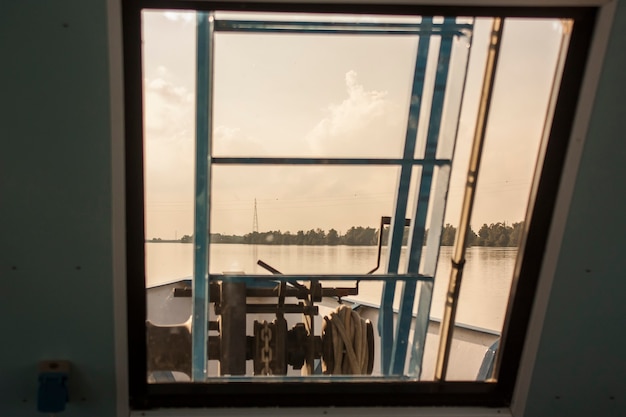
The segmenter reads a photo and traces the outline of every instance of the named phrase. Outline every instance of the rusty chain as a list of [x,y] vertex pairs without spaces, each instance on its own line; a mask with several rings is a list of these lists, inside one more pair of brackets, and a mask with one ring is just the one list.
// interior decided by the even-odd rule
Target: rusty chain
[[273,353],[270,345],[270,341],[272,337],[272,332],[267,321],[264,321],[263,326],[260,333],[261,339],[263,343],[263,347],[261,351],[261,360],[264,366],[262,373],[265,375],[271,375],[272,371],[270,367],[270,363],[272,360]]

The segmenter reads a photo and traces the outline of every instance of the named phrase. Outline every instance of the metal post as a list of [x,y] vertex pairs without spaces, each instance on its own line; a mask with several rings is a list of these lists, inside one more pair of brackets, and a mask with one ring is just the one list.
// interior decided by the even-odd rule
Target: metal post
[[462,209],[452,261],[452,266],[443,318],[441,325],[440,339],[435,372],[435,380],[440,381],[445,380],[449,358],[456,312],[462,277],[463,268],[465,261],[465,250],[468,230],[472,212],[475,193],[487,124],[494,84],[502,34],[503,22],[501,18],[496,17],[493,22],[489,48],[487,56],[475,131],[469,165]]
[[245,375],[246,371],[246,284],[243,282],[221,282],[220,331],[220,375]]
[[[420,35],[417,51],[412,90],[408,119],[403,158],[404,162],[401,168],[396,198],[395,209],[390,228],[387,261],[387,273],[397,273],[398,269],[405,224],[406,209],[413,165],[406,162],[414,160],[418,125],[423,95],[426,67],[430,42],[430,34],[427,29],[426,33]],[[379,317],[378,328],[381,339],[381,369],[383,374],[388,374],[392,372],[391,368],[392,356],[394,351],[393,308],[393,301],[395,294],[396,282],[387,282],[384,284]],[[432,22],[432,17],[425,17],[422,23],[424,28],[430,29]]]
[[[424,159],[433,161],[436,156],[445,97],[453,39],[453,35],[446,35],[441,37],[436,75],[424,154]],[[415,213],[408,251],[409,255],[407,272],[414,274],[419,273],[423,242],[434,173],[434,164],[430,163],[423,166],[419,183],[419,189],[416,195]],[[400,308],[397,323],[396,338],[392,360],[392,373],[398,375],[403,373],[405,365],[410,330],[417,286],[417,281],[405,282],[402,292]],[[432,283],[425,286],[421,285],[420,298],[421,302],[430,305],[430,299],[432,295]],[[429,319],[429,313],[416,317],[416,326],[418,330],[427,326]],[[416,331],[412,337],[425,339],[427,333]],[[444,25],[453,25],[455,18],[446,18]]]

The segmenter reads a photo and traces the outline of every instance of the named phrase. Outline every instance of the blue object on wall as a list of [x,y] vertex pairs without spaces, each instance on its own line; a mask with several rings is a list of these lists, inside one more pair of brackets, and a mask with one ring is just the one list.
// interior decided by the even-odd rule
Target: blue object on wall
[[56,413],[64,411],[69,398],[67,383],[69,372],[69,363],[64,361],[51,361],[40,363],[39,384],[37,402],[37,408],[39,412],[48,413]]

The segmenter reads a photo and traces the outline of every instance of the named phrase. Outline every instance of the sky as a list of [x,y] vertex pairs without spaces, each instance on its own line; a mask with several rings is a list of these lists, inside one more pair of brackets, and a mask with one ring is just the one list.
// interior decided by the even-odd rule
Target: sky
[[[213,156],[328,156],[392,158],[402,155],[418,37],[229,34],[217,33],[215,41],[215,61],[213,129]],[[381,216],[392,214],[398,175],[397,167],[295,166],[214,166],[212,173],[211,210],[211,232],[241,235],[252,231],[256,201],[259,231],[277,230],[294,232],[318,228],[343,232],[353,226],[377,227]],[[145,169],[146,177],[146,238],[174,239],[193,232],[195,108],[195,16],[191,13],[143,12]],[[506,23],[472,222],[475,231],[484,223],[523,221],[545,121],[563,27],[557,20],[532,21],[511,18]],[[461,199],[481,86],[490,19],[476,20],[470,49],[469,38],[459,39],[454,48],[451,82],[461,86],[465,75],[465,57],[469,55],[465,92],[460,115],[450,105],[442,123],[445,139],[452,143],[458,120],[458,130],[445,223],[458,224]],[[426,122],[420,119],[418,143],[423,145]],[[427,110],[432,87],[427,86],[422,104]],[[432,59],[426,77],[432,77],[437,62]],[[440,157],[452,157],[452,145],[440,153]],[[437,41],[430,50],[436,53]]]

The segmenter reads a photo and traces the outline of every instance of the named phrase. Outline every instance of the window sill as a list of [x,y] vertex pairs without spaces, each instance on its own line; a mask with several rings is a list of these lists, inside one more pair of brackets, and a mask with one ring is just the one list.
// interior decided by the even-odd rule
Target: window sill
[[509,408],[484,408],[450,407],[420,407],[383,409],[375,407],[367,408],[325,408],[258,408],[200,409],[196,410],[182,409],[164,409],[145,411],[132,411],[129,416],[134,417],[197,417],[204,416],[219,417],[288,416],[297,415],[301,417],[338,416],[378,417],[382,415],[393,415],[393,417],[471,417],[490,417],[494,416],[507,417],[513,416]]

